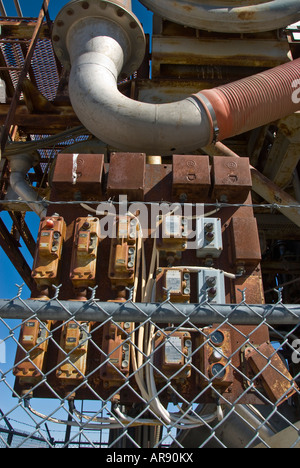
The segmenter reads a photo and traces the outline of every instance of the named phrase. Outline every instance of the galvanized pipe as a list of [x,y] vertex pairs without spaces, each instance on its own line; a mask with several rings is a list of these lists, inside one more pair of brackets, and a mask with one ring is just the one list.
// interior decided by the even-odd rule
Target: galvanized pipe
[[124,303],[85,301],[62,301],[52,300],[48,301],[32,300],[22,300],[18,299],[10,300],[0,299],[0,319],[16,319],[25,320],[34,316],[42,321],[51,320],[65,321],[74,318],[79,321],[92,321],[102,323],[110,318],[117,322],[144,322],[150,318],[153,323],[163,323],[186,324],[189,320],[192,324],[204,326],[227,321],[232,324],[241,325],[258,325],[264,322],[271,325],[295,325],[300,323],[300,305],[289,305],[278,304],[264,305],[250,305],[242,303],[238,305],[230,304],[223,305],[195,304],[187,304],[181,303],[175,304],[167,303],[134,303],[130,302]]
[[[10,176],[10,185],[13,190],[27,205],[27,206],[41,218],[46,215],[47,208],[43,204],[42,199],[33,188],[29,185],[25,179],[28,172],[34,164],[34,155],[28,154],[20,154],[14,155],[9,157],[11,171]],[[37,201],[41,202],[41,203],[36,203]]]
[[[131,65],[137,66],[138,60],[133,64],[132,59],[137,54],[140,58],[141,46],[137,40],[135,44],[133,34],[141,25],[132,14],[113,1],[103,0],[89,0],[85,2],[85,15],[82,19],[82,3],[75,0],[62,9],[55,23],[53,40],[58,54],[65,61],[71,61],[71,70],[69,84],[69,93],[74,110],[85,127],[98,138],[108,144],[123,151],[143,152],[160,155],[192,151],[206,146],[215,140],[230,137],[287,116],[300,109],[300,103],[293,102],[294,83],[300,75],[300,59],[265,72],[216,89],[203,91],[179,102],[157,105],[137,102],[128,98],[118,91],[118,77],[126,70],[131,58]],[[128,21],[123,20],[126,12],[130,16]],[[73,6],[71,15],[69,5]]]
[[149,9],[160,16],[176,23],[195,28],[218,32],[229,33],[254,33],[267,31],[282,28],[300,20],[300,5],[299,0],[246,0],[242,1],[234,0],[179,0],[175,2],[172,0],[140,0],[141,3]]

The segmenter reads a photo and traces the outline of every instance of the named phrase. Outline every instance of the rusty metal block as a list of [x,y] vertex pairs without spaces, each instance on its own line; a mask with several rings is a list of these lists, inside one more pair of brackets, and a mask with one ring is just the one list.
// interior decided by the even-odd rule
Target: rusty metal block
[[100,375],[101,381],[103,379],[105,388],[112,387],[124,384],[125,380],[129,376],[130,366],[131,347],[129,342],[126,341],[133,328],[133,323],[116,323],[118,324],[111,323],[105,324],[103,327],[102,349],[103,353],[101,360]]
[[233,263],[238,264],[249,264],[258,265],[261,260],[261,251],[256,218],[245,218],[233,217],[230,224],[230,229]]
[[136,240],[138,235],[137,228],[137,224],[136,220],[128,216],[119,216],[116,221],[116,238],[111,239],[111,244],[109,264],[109,273],[108,275],[114,289],[119,286],[128,287],[133,286],[136,266]]
[[73,199],[74,197],[79,197],[82,199],[89,199],[93,197],[99,197],[102,193],[102,184],[104,164],[104,154],[65,154],[59,153],[53,175],[52,183],[52,187],[56,195],[63,199]]
[[258,374],[268,398],[274,403],[279,405],[296,392],[296,385],[293,380],[293,378],[288,371],[284,363],[280,358],[270,343],[263,343],[258,348],[248,347],[245,351],[245,357],[255,374]]
[[175,303],[186,302],[188,303],[190,300],[191,289],[190,280],[190,275],[189,270],[177,268],[158,268],[156,275],[156,299],[158,302],[166,300],[170,294],[170,301]]
[[191,376],[191,366],[192,344],[191,336],[189,332],[172,331],[165,334],[157,333],[155,339],[154,363],[157,368],[161,370],[162,374],[157,373],[156,378],[159,381],[166,381],[166,378],[180,380],[181,383]]
[[74,288],[86,287],[95,285],[97,260],[98,247],[100,239],[100,223],[98,218],[89,217],[85,218],[77,218],[75,225],[74,242],[72,251],[70,275]]
[[87,363],[88,339],[88,335],[90,331],[91,324],[86,322],[79,322],[71,321],[63,325],[60,341],[60,348],[58,356],[58,367],[56,371],[56,377],[62,385],[75,385],[79,383],[84,379]]
[[215,156],[213,159],[212,173],[213,179],[213,198],[221,202],[238,203],[243,203],[247,198],[252,188],[252,182],[249,159],[247,158],[238,158],[231,157]]
[[146,155],[143,153],[112,153],[110,157],[110,161],[107,186],[107,193],[108,197],[117,197],[120,195],[126,195],[129,201],[144,201],[145,184],[146,162]]
[[24,322],[22,325],[19,341],[20,345],[17,349],[13,373],[19,380],[20,386],[32,385],[42,379],[42,375],[45,357],[48,347],[49,339],[48,339],[51,321],[43,323],[33,319]]
[[32,276],[39,287],[55,284],[59,281],[62,252],[64,242],[66,234],[66,225],[64,219],[59,216],[54,216],[41,219],[34,262],[33,267]]
[[206,199],[209,193],[211,186],[211,180],[209,158],[208,156],[182,155],[173,155],[173,194],[186,201],[194,197]]

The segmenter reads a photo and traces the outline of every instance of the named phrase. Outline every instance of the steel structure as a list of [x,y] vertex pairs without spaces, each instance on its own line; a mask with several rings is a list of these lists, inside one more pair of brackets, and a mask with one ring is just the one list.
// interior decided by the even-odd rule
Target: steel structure
[[[300,132],[300,17],[299,2],[260,1],[182,0],[140,0],[153,13],[153,34],[145,35],[141,21],[132,10],[131,0],[73,0],[65,3],[53,22],[48,12],[50,0],[44,0],[38,18],[23,18],[21,0],[14,0],[16,17],[7,17],[5,1],[0,1],[0,105],[1,145],[0,210],[10,214],[12,229],[0,218],[0,245],[32,293],[30,298],[21,298],[22,286],[15,298],[0,298],[0,326],[6,330],[0,338],[0,350],[13,348],[14,360],[1,368],[0,393],[9,390],[18,403],[1,409],[0,423],[9,424],[9,415],[20,409],[37,427],[27,436],[55,446],[41,431],[42,423],[67,427],[64,446],[83,443],[93,446],[164,448],[286,446],[299,446],[299,349],[300,191],[299,178]],[[35,240],[25,213],[34,211],[39,228]],[[93,405],[92,416],[79,409],[79,401]],[[21,238],[33,260],[27,262],[20,246]],[[88,434],[100,433],[100,443]]]

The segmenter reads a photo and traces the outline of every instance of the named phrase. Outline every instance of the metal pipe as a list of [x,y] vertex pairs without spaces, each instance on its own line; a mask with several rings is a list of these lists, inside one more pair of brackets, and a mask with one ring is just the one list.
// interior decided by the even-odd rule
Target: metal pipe
[[182,0],[174,2],[173,0],[139,0],[142,4],[155,13],[160,16],[174,22],[195,28],[218,32],[229,33],[252,33],[261,32],[283,28],[298,21],[300,17],[300,5],[298,0],[246,0],[242,1],[232,0]]
[[27,204],[29,208],[33,211],[41,218],[46,216],[46,207],[41,204],[35,202],[39,201],[43,202],[41,198],[31,186],[29,186],[25,179],[27,172],[30,170],[34,163],[34,155],[24,154],[20,154],[18,155],[14,155],[9,157],[10,163],[10,167],[11,171],[10,178],[10,185],[14,192]]
[[88,301],[58,301],[54,299],[49,301],[16,299],[10,300],[0,299],[0,317],[4,319],[16,319],[25,320],[34,315],[41,321],[52,320],[64,321],[74,318],[79,321],[92,321],[102,323],[110,318],[117,322],[143,322],[149,319],[155,323],[169,323],[180,324],[189,322],[195,325],[200,324],[204,326],[227,321],[232,324],[241,325],[257,325],[263,323],[274,325],[290,325],[299,324],[300,318],[300,306],[295,304],[289,305],[282,304],[258,305],[250,305],[242,303],[237,305],[231,304],[220,305],[198,304],[187,304],[179,303],[174,305],[170,303],[135,303],[129,302],[123,303]]
[[293,85],[300,75],[300,59],[235,83],[210,90],[200,92],[179,102],[157,105],[133,101],[120,93],[117,86],[118,78],[122,73],[136,70],[142,58],[143,38],[140,33],[140,24],[133,14],[110,0],[89,0],[84,3],[75,0],[65,6],[56,19],[53,34],[54,46],[59,57],[66,65],[72,63],[69,84],[69,93],[74,110],[85,127],[99,139],[112,146],[124,151],[143,152],[160,155],[192,151],[206,146],[217,139],[232,136],[268,123],[291,114],[300,109],[300,103],[293,102],[292,97],[294,90]]

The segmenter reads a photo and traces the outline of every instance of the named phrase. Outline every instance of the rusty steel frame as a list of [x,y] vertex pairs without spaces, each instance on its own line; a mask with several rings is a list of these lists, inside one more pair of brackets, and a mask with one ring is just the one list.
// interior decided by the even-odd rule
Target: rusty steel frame
[[[251,166],[251,170],[253,185],[253,190],[269,203],[276,205],[286,205],[286,209],[282,206],[277,209],[300,228],[300,206],[297,200],[292,197],[261,173],[255,167]],[[218,154],[230,157],[240,158],[241,157],[221,142],[217,142],[216,144],[205,148],[209,155],[215,155],[217,149]]]
[[39,37],[39,33],[43,24],[44,19],[48,10],[50,0],[44,0],[40,11],[34,31],[27,51],[23,68],[19,76],[19,78],[14,94],[12,101],[9,108],[3,131],[2,131],[0,144],[2,153],[4,150],[9,136],[11,125],[12,125],[19,100],[22,90],[22,86],[30,67],[36,45]]

